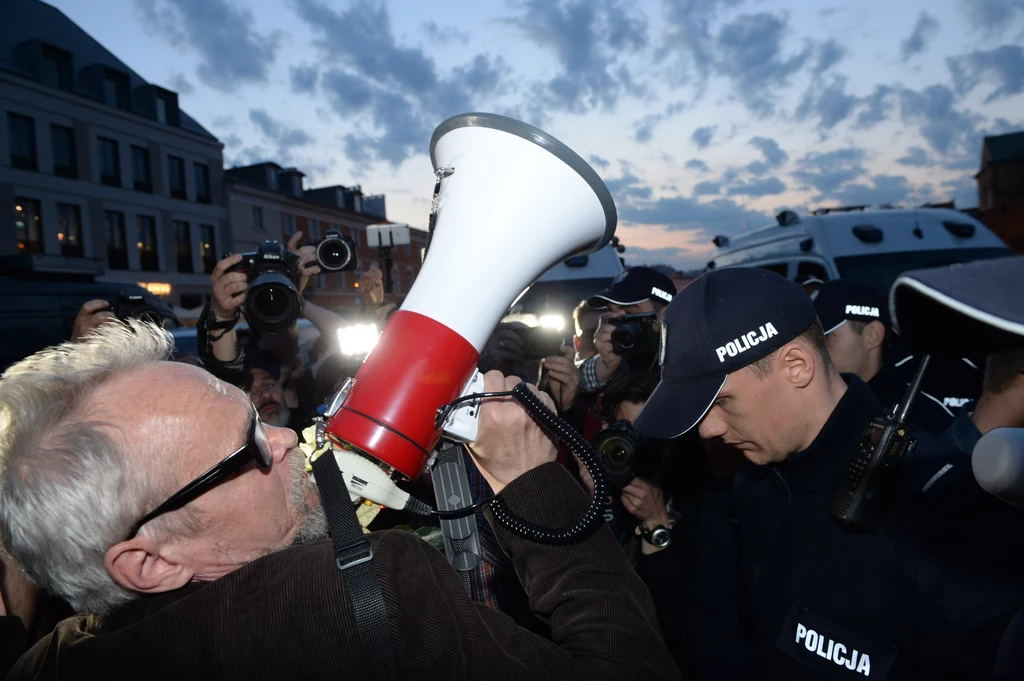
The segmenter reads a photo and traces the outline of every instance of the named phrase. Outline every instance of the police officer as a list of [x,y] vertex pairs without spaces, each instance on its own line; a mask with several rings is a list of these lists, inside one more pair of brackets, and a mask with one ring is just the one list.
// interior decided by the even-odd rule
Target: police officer
[[[800,286],[763,269],[729,268],[706,273],[677,295],[663,319],[662,380],[634,422],[639,432],[667,439],[697,427],[702,438],[718,438],[741,451],[752,465],[736,474],[731,490],[706,497],[701,517],[701,538],[692,548],[698,571],[690,637],[695,668],[700,679],[986,679],[1003,629],[1024,599],[1024,558],[1021,513],[984,494],[969,476],[957,478],[940,492],[893,495],[877,528],[855,534],[830,519],[829,508],[867,423],[883,411],[867,384],[854,376],[841,377],[834,368],[812,302]],[[925,435],[916,455],[927,464],[942,443]],[[661,585],[649,584],[656,601]]]
[[[814,306],[825,333],[828,350],[836,369],[840,374],[852,373],[868,384],[884,407],[891,407],[903,399],[908,383],[905,373],[889,362],[893,337],[885,295],[868,284],[852,279],[837,279],[821,284],[814,299]],[[935,397],[923,390],[916,400],[908,420],[933,434],[942,434],[953,423],[953,414]]]

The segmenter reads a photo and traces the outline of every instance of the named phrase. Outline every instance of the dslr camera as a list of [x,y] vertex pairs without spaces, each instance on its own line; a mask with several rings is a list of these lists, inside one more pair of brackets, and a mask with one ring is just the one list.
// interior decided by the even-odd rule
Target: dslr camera
[[617,327],[613,332],[611,338],[614,354],[624,358],[651,358],[659,353],[660,337],[656,312],[629,314],[609,319],[606,322]]
[[337,272],[355,270],[358,266],[358,259],[355,241],[350,237],[342,236],[337,230],[330,230],[324,234],[324,238],[315,243],[317,260],[322,271]]
[[123,294],[110,303],[110,310],[121,321],[132,319],[153,323],[159,326],[163,326],[163,316],[157,309],[147,302],[142,295],[134,294]]
[[241,271],[247,274],[249,285],[244,304],[244,314],[251,329],[258,334],[274,334],[288,331],[299,317],[301,305],[298,285],[300,281],[300,259],[298,255],[287,250],[280,242],[267,240],[255,252],[242,253],[242,260],[227,271]]
[[608,483],[616,489],[621,489],[630,483],[636,476],[651,477],[657,472],[657,449],[654,442],[645,437],[635,429],[629,421],[622,420],[616,422],[596,435],[591,441],[601,463],[605,467]]

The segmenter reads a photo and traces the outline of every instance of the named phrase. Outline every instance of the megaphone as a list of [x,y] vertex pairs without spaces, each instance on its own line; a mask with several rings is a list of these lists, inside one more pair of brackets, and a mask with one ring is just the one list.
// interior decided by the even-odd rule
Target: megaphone
[[442,434],[437,422],[439,410],[463,395],[475,375],[481,351],[504,313],[517,297],[551,266],[572,256],[594,252],[610,241],[618,221],[612,197],[597,173],[576,153],[543,131],[519,121],[494,114],[472,113],[449,118],[434,131],[430,147],[432,164],[439,179],[429,247],[420,274],[399,310],[395,313],[354,378],[328,411],[325,432],[335,442],[369,455],[390,470],[410,479],[418,478]]

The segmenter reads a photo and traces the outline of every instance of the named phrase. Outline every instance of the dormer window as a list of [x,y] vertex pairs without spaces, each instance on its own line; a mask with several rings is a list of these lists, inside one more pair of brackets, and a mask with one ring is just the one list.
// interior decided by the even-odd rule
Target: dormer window
[[106,68],[103,78],[103,93],[104,103],[111,107],[123,110],[130,110],[129,93],[129,86],[128,79],[125,75]]
[[49,45],[43,44],[40,50],[40,79],[43,84],[62,90],[70,92],[74,90],[73,66],[71,54],[64,50]]

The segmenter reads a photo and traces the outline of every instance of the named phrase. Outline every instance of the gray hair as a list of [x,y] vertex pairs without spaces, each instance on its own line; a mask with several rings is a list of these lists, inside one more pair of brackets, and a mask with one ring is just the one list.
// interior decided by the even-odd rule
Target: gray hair
[[139,595],[116,584],[106,571],[104,559],[108,549],[123,540],[134,520],[149,510],[157,494],[143,472],[132,471],[111,435],[101,428],[110,424],[79,420],[76,416],[90,395],[103,384],[130,371],[169,358],[174,347],[171,335],[155,325],[135,321],[104,324],[85,338],[43,350],[10,367],[0,378],[0,539],[31,580],[48,591],[66,599],[77,611],[105,614]]

